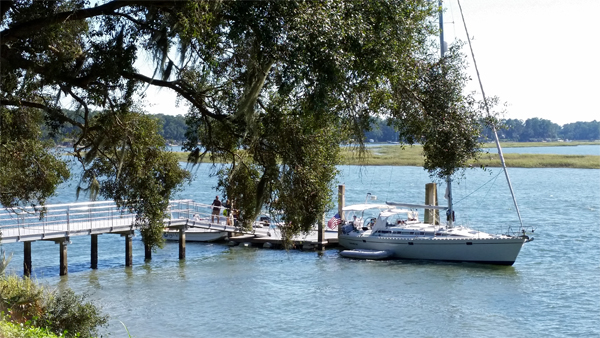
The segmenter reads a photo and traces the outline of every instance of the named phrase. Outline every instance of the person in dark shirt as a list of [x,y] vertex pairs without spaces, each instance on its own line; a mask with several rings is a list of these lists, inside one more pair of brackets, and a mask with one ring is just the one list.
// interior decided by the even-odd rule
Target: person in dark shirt
[[223,206],[225,208],[224,213],[223,213],[226,218],[226,223],[227,225],[231,225],[230,219],[232,218],[231,214],[231,210],[232,206],[231,203],[229,199],[227,199]]
[[221,222],[220,221],[220,218],[221,202],[219,199],[219,198],[218,194],[215,198],[215,199],[212,204],[213,210],[212,208],[211,223],[214,223],[214,219],[216,215],[217,223]]

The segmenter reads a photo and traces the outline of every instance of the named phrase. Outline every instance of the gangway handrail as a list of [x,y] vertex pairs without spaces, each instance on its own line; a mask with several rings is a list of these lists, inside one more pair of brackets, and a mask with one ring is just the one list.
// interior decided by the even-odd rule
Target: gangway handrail
[[[42,219],[39,217],[41,209],[32,207],[14,208],[0,208],[0,229],[3,233],[2,242],[10,242],[26,240],[35,240],[51,238],[58,236],[64,236],[88,234],[97,229],[103,229],[109,232],[131,230],[135,229],[134,219],[137,215],[126,208],[118,207],[114,201],[89,201],[85,202],[67,203],[46,205]],[[173,216],[172,221],[179,223],[198,215],[204,218],[211,217],[214,206],[196,202],[190,199],[170,200],[168,210]],[[219,209],[225,209],[222,205]]]

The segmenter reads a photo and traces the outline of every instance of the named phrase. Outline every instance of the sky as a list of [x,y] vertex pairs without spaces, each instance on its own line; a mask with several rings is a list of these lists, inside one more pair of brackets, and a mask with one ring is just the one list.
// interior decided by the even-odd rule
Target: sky
[[[600,121],[600,106],[597,101],[600,96],[600,37],[593,35],[598,31],[597,24],[600,13],[600,0],[460,0],[486,96],[498,96],[506,105],[504,118],[526,120],[530,118],[539,118],[549,120],[560,125],[581,121]],[[185,114],[186,106],[175,107],[175,95],[167,89],[158,90],[150,87],[147,92],[149,104],[146,109],[152,114]],[[456,38],[466,42],[466,36],[457,0],[444,0],[444,25],[445,41],[452,43]],[[473,80],[466,90],[481,93],[468,46],[465,42],[464,50],[471,66],[468,71]]]

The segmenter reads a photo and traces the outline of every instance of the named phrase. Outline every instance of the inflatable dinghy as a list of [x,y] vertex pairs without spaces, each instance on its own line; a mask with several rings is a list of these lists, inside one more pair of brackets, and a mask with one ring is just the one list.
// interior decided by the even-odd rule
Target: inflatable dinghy
[[388,251],[380,250],[358,249],[354,249],[352,250],[344,250],[340,252],[341,256],[349,258],[362,259],[369,259],[373,260],[384,259],[388,258],[392,256],[392,252]]

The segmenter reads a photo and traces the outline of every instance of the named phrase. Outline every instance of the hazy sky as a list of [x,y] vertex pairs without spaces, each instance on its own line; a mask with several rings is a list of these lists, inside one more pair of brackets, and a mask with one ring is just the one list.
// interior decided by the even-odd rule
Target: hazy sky
[[[600,13],[600,0],[462,0],[461,3],[483,84],[487,96],[498,96],[502,102],[508,103],[505,118],[525,119],[536,117],[547,119],[560,125],[573,122],[600,120],[600,38],[597,33]],[[444,16],[445,39],[449,44],[457,38],[466,42],[466,37],[459,10],[457,0],[447,0],[443,2],[446,9]],[[186,111],[184,107],[174,108],[175,95],[168,90],[149,89],[147,93],[151,105],[148,109],[150,113],[182,114]],[[471,66],[470,74],[473,80],[469,90],[480,92],[474,68]],[[472,66],[470,52],[465,43],[465,51]]]
[[[600,38],[598,34],[598,18],[600,14],[600,0],[460,0],[472,43],[483,86],[487,96],[495,95],[508,104],[506,118],[526,119],[536,117],[547,119],[560,125],[573,122],[600,120],[600,110],[598,102],[600,95]],[[448,6],[444,18],[447,41],[457,38],[466,41],[464,28],[456,0],[443,2]],[[472,69],[473,89],[479,90],[474,69]],[[467,45],[465,51],[470,56]]]

